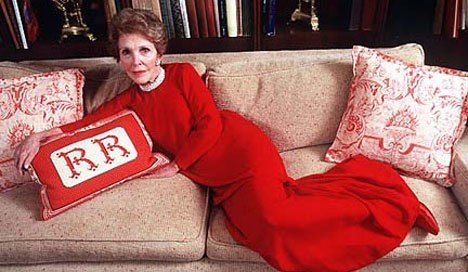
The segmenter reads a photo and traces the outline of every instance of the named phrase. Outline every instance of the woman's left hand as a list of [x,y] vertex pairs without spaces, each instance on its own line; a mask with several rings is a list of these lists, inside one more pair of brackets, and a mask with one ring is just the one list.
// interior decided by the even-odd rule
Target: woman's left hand
[[154,172],[150,173],[151,177],[158,178],[166,178],[171,177],[177,174],[179,171],[180,170],[177,164],[173,161],[171,161],[171,162],[159,168]]

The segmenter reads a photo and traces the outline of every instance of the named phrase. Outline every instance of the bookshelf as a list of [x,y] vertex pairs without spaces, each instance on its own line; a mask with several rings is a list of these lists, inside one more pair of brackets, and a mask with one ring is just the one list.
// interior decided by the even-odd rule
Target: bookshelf
[[[306,49],[349,48],[356,44],[376,47],[381,46],[392,46],[409,42],[417,42],[423,44],[428,55],[427,63],[435,65],[441,65],[468,70],[467,56],[468,36],[466,32],[461,32],[458,39],[451,39],[444,35],[434,35],[431,30],[432,20],[430,9],[434,7],[437,0],[430,0],[418,1],[418,6],[413,1],[397,0],[376,0],[375,19],[373,29],[365,31],[361,29],[350,31],[349,27],[351,3],[356,0],[337,0],[317,1],[320,21],[320,31],[312,31],[308,25],[303,22],[290,23],[290,17],[297,5],[297,0],[276,0],[276,34],[271,37],[263,34],[261,23],[261,0],[253,0],[251,14],[253,27],[251,36],[231,38],[174,38],[170,40],[168,53],[229,52],[267,50],[293,50]],[[76,38],[68,40],[60,44],[58,40],[61,26],[61,15],[54,7],[51,0],[31,0],[39,21],[40,33],[38,40],[27,49],[16,49],[11,46],[0,46],[0,60],[10,60],[14,61],[38,59],[50,59],[96,57],[109,56],[108,49],[106,22],[106,12],[103,5],[106,0],[82,0],[83,17],[98,40],[91,42],[83,38]]]

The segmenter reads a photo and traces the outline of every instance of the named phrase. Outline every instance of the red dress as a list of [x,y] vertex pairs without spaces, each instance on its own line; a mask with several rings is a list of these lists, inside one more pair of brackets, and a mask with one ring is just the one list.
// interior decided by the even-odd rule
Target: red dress
[[419,201],[398,174],[387,165],[358,156],[336,166],[325,173],[307,176],[297,180],[288,177],[282,160],[269,138],[253,124],[234,112],[217,110],[208,89],[190,64],[169,64],[165,66],[166,78],[160,86],[149,92],[142,91],[135,85],[80,121],[61,127],[63,131],[70,131],[127,108],[134,110],[141,118],[154,142],[155,151],[160,151],[172,157],[180,168],[182,173],[197,183],[211,187],[215,204],[221,205],[226,215],[226,226],[236,241],[257,252],[270,264],[279,270],[296,271],[347,271],[357,269],[373,262],[399,245],[414,224],[418,213]]

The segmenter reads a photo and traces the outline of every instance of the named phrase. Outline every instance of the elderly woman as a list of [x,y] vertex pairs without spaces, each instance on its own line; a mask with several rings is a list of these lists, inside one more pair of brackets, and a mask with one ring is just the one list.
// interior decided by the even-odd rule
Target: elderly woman
[[172,161],[155,173],[160,177],[169,177],[179,172],[198,183],[212,188],[214,204],[221,205],[226,215],[226,225],[233,238],[239,243],[257,252],[270,264],[279,270],[298,271],[347,271],[357,269],[375,261],[399,245],[414,224],[432,232],[437,232],[437,224],[401,178],[390,166],[358,156],[336,166],[324,174],[313,175],[294,180],[287,175],[283,162],[275,147],[267,136],[253,124],[235,112],[218,110],[206,86],[191,65],[181,63],[160,65],[167,43],[164,27],[154,14],[140,10],[125,9],[113,19],[112,35],[117,51],[116,57],[134,83],[130,88],[103,105],[80,121],[33,135],[23,142],[16,150],[16,164],[19,172],[28,167],[42,141],[55,134],[73,130],[114,114],[126,108],[135,111],[142,120],[154,143],[156,151],[165,153]]

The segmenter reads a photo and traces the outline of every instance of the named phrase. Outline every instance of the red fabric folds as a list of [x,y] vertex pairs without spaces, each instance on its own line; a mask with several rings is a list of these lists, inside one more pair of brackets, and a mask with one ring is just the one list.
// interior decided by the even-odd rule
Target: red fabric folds
[[227,217],[227,225],[230,232],[237,241],[255,250],[275,268],[284,271],[348,271],[357,269],[372,263],[392,250],[400,244],[414,224],[418,213],[419,201],[399,175],[388,165],[358,155],[334,167],[325,173],[307,176],[297,180],[289,179],[283,183],[288,196],[282,200],[270,205],[259,204],[252,198],[247,198],[255,194],[274,194],[275,186],[255,186],[256,180],[252,180],[244,185],[238,192],[223,204]]

